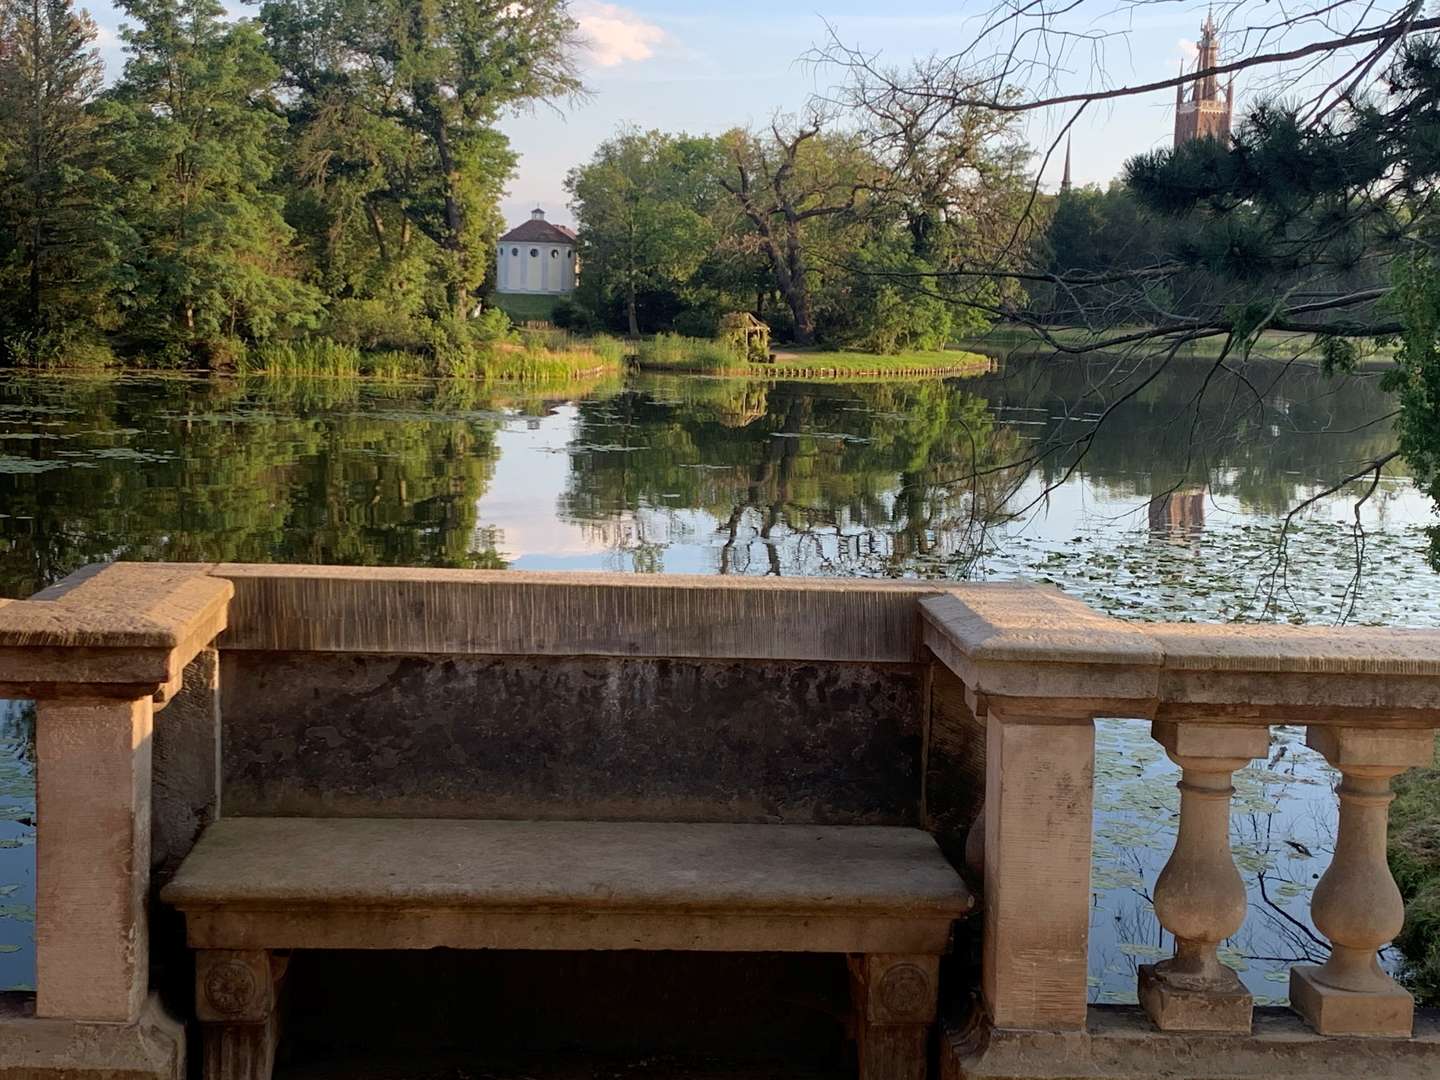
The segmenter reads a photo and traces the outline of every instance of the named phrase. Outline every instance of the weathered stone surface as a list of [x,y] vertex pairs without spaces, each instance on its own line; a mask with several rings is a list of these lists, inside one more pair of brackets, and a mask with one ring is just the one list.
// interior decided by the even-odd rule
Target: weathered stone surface
[[132,698],[160,693],[161,699],[176,686],[185,665],[225,627],[227,604],[234,588],[225,580],[209,576],[207,564],[162,564],[116,563],[85,570],[31,600],[13,602],[0,607],[0,696],[42,698]]
[[1160,682],[1159,716],[1179,719],[1198,715],[1206,719],[1252,717],[1271,722],[1358,723],[1364,726],[1433,724],[1440,715],[1440,631],[1378,628],[1330,628],[1256,625],[1149,624],[1145,631],[1165,653],[1164,669]]
[[144,697],[138,701],[101,703],[38,702],[36,729],[37,787],[36,917],[37,1012],[39,1016],[133,1023],[139,1018],[147,990],[148,954],[145,903],[149,882],[152,702]]
[[909,664],[918,658],[915,600],[941,591],[927,583],[870,580],[563,573],[222,564],[214,572],[234,583],[237,591],[224,648],[281,651],[327,651],[419,654],[571,656],[575,655],[896,662]]
[[1242,1032],[1250,1030],[1252,1000],[1234,971],[1219,961],[1217,947],[1242,927],[1248,909],[1246,889],[1234,862],[1229,839],[1233,773],[1253,759],[1267,756],[1270,737],[1269,727],[1155,721],[1151,733],[1181,770],[1179,827],[1174,849],[1153,888],[1153,907],[1158,920],[1174,941],[1174,956],[1154,965],[1142,965],[1139,974],[1139,1001],[1160,1030]]
[[32,994],[0,993],[0,1077],[4,1080],[182,1080],[185,1074],[186,1044],[184,1027],[165,1013],[154,998],[149,999],[135,1023],[118,1023],[36,1018]]
[[454,903],[507,910],[544,906],[641,909],[862,911],[960,916],[970,910],[971,898],[928,834],[915,829],[707,824],[350,819],[226,818],[212,825],[165,891],[164,900],[184,907],[208,903],[249,904],[441,906]]
[[1086,1028],[1072,1032],[997,1030],[953,1024],[946,1025],[941,1043],[940,1076],[944,1080],[1154,1080],[1158,1077],[1183,1077],[1188,1080],[1351,1080],[1362,1077],[1383,1077],[1387,1080],[1431,1080],[1440,1073],[1440,1015],[1433,1011],[1417,1020],[1414,1039],[1329,1038],[1312,1033],[1288,1008],[1257,1008],[1252,1035],[1157,1033],[1141,1009],[1134,1006],[1092,1006]]
[[1092,715],[1148,716],[1153,707],[1163,653],[1141,628],[1103,615],[1048,586],[1011,582],[955,587],[942,596],[920,599],[924,645],[971,689],[990,698],[1026,698],[1026,712],[1037,713],[1046,700],[1065,699],[1067,712],[1082,702]]
[[1388,989],[1353,992],[1329,986],[1316,977],[1323,969],[1314,965],[1294,965],[1290,970],[1289,996],[1295,1012],[1319,1034],[1330,1035],[1409,1037],[1412,1032],[1415,1011],[1413,997],[1391,979]]
[[1272,672],[1440,676],[1440,631],[1419,629],[1306,627],[1283,624],[1254,624],[1147,623],[1143,631],[1163,649],[1166,668],[1211,671]]
[[166,880],[189,851],[203,828],[219,816],[220,764],[219,657],[216,649],[203,649],[185,669],[183,687],[153,722],[151,860],[154,871]]
[[988,712],[984,861],[984,929],[981,988],[986,1007],[998,1025],[1017,1028],[1073,1029],[1083,1027],[1086,1014],[1087,949],[1090,908],[1091,824],[1094,782],[1094,724],[1087,718],[1064,724],[1003,712],[991,701]]
[[1166,1032],[1191,1032],[1248,1033],[1252,1025],[1253,999],[1234,972],[1227,968],[1223,985],[1219,979],[1201,989],[1187,986],[1179,980],[1167,980],[1153,965],[1147,964],[1139,967],[1138,996],[1141,1006],[1157,1027]]
[[736,663],[598,658],[407,657],[313,653],[280,654],[221,651],[226,813],[240,815],[502,817],[913,825],[919,823],[922,691],[920,670],[907,666],[804,663]]
[[951,921],[968,913],[973,900],[925,832],[894,828],[366,819],[224,818],[210,828],[162,895],[185,912],[192,946],[213,949],[351,948],[686,949],[729,951],[942,952],[947,946]]
[[[945,665],[932,664],[929,731],[925,758],[924,825],[934,835],[953,863],[959,865],[964,858],[966,839],[973,831],[984,800],[986,740],[984,718],[977,718],[967,702],[964,684]],[[975,851],[983,848],[976,837]]]

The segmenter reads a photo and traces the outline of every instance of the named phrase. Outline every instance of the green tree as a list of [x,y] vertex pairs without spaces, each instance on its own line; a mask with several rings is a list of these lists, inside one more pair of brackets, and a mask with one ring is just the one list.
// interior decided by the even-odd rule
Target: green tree
[[722,136],[727,158],[719,182],[730,195],[750,228],[756,247],[769,262],[775,286],[793,315],[795,342],[806,346],[816,341],[817,325],[814,298],[818,262],[835,263],[835,254],[848,248],[840,239],[846,228],[863,218],[874,191],[883,183],[883,172],[857,133],[826,132],[823,117],[813,115],[789,127],[777,121],[764,133],[737,129]]
[[[1392,459],[1403,455],[1420,487],[1440,504],[1440,316],[1440,287],[1430,253],[1440,228],[1432,203],[1440,163],[1440,40],[1428,35],[1407,41],[1384,76],[1385,94],[1342,102],[1322,124],[1308,123],[1298,108],[1267,102],[1253,110],[1228,144],[1205,138],[1131,160],[1126,169],[1127,185],[1145,208],[1173,219],[1170,261],[1181,272],[1198,272],[1227,283],[1228,287],[1186,320],[1161,319],[1156,334],[1223,333],[1244,349],[1268,329],[1315,334],[1329,370],[1352,368],[1364,340],[1398,335],[1400,346],[1385,384],[1398,394],[1400,448],[1366,461],[1322,494],[1365,480],[1362,502]],[[1440,570],[1440,528],[1431,531],[1431,562]]]
[[255,27],[249,22],[226,23],[222,6],[214,0],[124,0],[122,7],[134,23],[122,32],[130,58],[112,97],[116,112],[114,151],[124,184],[125,214],[138,239],[121,267],[121,283],[133,313],[132,327],[143,340],[206,353],[228,338],[262,339],[281,327],[312,324],[319,297],[297,279],[291,230],[281,216],[281,200],[272,185],[283,122],[269,96],[278,71]]
[[587,290],[603,302],[616,296],[623,301],[630,335],[640,335],[636,298],[643,289],[682,290],[710,253],[716,238],[711,216],[717,192],[714,182],[720,153],[713,140],[653,132],[625,132],[601,145],[589,163],[572,171],[566,181],[577,217]]
[[582,92],[574,61],[577,43],[568,0],[540,0],[519,4],[503,0],[266,0],[260,17],[287,86],[296,92],[291,111],[298,150],[297,173],[322,195],[324,212],[333,228],[353,222],[368,230],[373,257],[386,261],[409,250],[412,228],[430,242],[429,265],[450,316],[465,317],[492,264],[493,244],[502,226],[496,205],[516,160],[494,125],[506,109]]
[[87,328],[103,298],[102,278],[111,258],[106,242],[103,167],[96,154],[97,120],[91,106],[101,84],[104,68],[93,46],[96,30],[87,13],[75,11],[69,0],[0,0],[0,39],[8,44],[6,60],[0,62],[0,231],[4,236],[0,265],[0,337],[24,336],[30,348],[53,347]]

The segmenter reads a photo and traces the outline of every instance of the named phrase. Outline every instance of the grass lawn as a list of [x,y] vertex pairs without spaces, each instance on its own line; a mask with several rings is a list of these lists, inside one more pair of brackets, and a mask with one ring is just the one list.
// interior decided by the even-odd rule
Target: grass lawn
[[551,322],[555,308],[564,297],[547,295],[492,294],[488,301],[504,311],[515,324],[520,325],[533,321]]
[[641,369],[662,372],[693,373],[760,378],[804,378],[925,376],[981,373],[990,369],[991,359],[980,354],[956,349],[917,351],[888,355],[810,348],[776,349],[774,362],[746,363],[732,360],[715,343],[673,338],[667,342],[643,343],[638,351]]
[[888,355],[816,349],[776,350],[774,363],[752,366],[751,371],[788,373],[792,372],[866,375],[956,373],[979,373],[989,370],[990,359],[978,353],[957,349],[914,351]]
[[[984,334],[963,340],[959,345],[996,355],[1023,356],[1053,354],[1053,347],[1030,327],[1001,325],[993,328]],[[1299,360],[1320,363],[1321,356],[1313,335],[1293,332],[1264,331],[1249,354],[1256,359]],[[1072,347],[1083,347],[1089,343],[1112,338],[1144,329],[1138,326],[1124,326],[1105,329],[1098,334],[1081,327],[1059,327],[1048,330],[1054,339]],[[1178,352],[1178,356],[1213,360],[1218,357],[1226,339],[1222,334],[1184,345]],[[1368,350],[1362,346],[1361,366],[1386,366],[1392,362],[1392,352],[1371,346]],[[1140,344],[1153,352],[1164,348],[1163,343]],[[1118,346],[1117,352],[1129,346]]]

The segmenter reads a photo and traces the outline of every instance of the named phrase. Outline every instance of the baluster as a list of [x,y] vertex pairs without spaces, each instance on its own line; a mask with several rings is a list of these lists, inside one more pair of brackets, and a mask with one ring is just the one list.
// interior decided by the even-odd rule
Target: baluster
[[1400,931],[1404,918],[1404,903],[1388,867],[1386,850],[1391,778],[1409,768],[1430,764],[1434,754],[1434,734],[1427,730],[1398,730],[1385,731],[1310,726],[1306,740],[1340,772],[1338,832],[1332,862],[1314,891],[1311,906],[1312,922],[1332,943],[1331,955],[1323,966],[1297,965],[1291,969],[1290,992],[1292,1007],[1320,1034],[1411,1036],[1413,1024],[1413,998],[1379,967],[1377,951]]
[[1139,1000],[1154,1023],[1163,1030],[1180,1031],[1250,1032],[1253,1000],[1234,971],[1219,961],[1216,947],[1242,927],[1247,907],[1246,890],[1234,863],[1228,834],[1233,771],[1268,753],[1268,727],[1156,721],[1151,733],[1182,771],[1179,827],[1174,849],[1155,886],[1154,908],[1161,925],[1175,937],[1174,957],[1139,969]]

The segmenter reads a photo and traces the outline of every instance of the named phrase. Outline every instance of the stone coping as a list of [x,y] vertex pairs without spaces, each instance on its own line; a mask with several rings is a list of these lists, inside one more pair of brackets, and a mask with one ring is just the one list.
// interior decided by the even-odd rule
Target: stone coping
[[1440,631],[1243,625],[1127,623],[1099,613],[1050,586],[1020,582],[966,584],[858,579],[794,579],[242,564],[113,564],[84,570],[28,601],[0,601],[0,695],[124,696],[152,684],[161,696],[195,652],[224,630],[224,649],[411,654],[659,657],[913,664],[933,656],[953,670],[976,695],[1016,711],[1232,722],[1282,721],[1355,723],[1360,709],[1376,724],[1418,725],[1440,721]]
[[1125,623],[1093,611],[1078,602],[1046,589],[1013,585],[965,587],[921,601],[924,641],[936,657],[993,707],[1035,715],[1114,716],[1239,723],[1282,722],[1440,726],[1440,631],[1381,628],[1330,628],[1263,625]]
[[580,655],[894,663],[914,663],[922,659],[916,600],[940,592],[938,584],[862,579],[788,579],[552,572],[485,571],[221,564],[213,572],[234,583],[236,592],[222,648],[274,651],[329,651],[371,653],[560,656]]
[[233,585],[209,574],[209,564],[115,563],[83,570],[31,599],[0,604],[0,697],[163,697],[176,686],[186,664],[224,629]]

